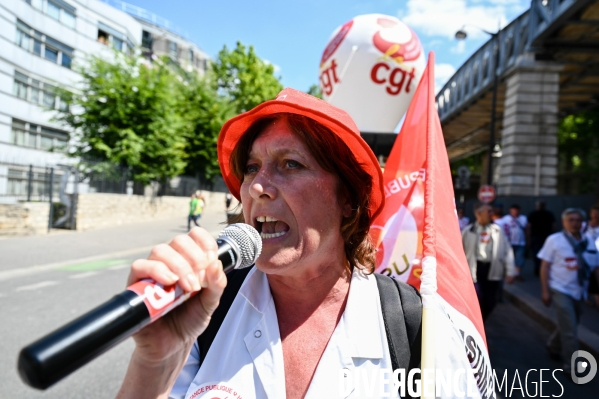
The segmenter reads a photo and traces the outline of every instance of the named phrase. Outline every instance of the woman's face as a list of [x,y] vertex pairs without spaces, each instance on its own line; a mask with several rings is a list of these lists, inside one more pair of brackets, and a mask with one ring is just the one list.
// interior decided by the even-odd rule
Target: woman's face
[[252,145],[241,186],[241,198],[246,222],[256,228],[261,234],[263,241],[262,252],[256,264],[260,270],[268,274],[293,275],[301,274],[313,270],[318,273],[319,268],[344,259],[344,245],[340,230],[342,216],[349,216],[351,210],[350,206],[338,198],[339,179],[334,175],[322,169],[301,139],[292,133],[284,120],[278,120],[262,132]]

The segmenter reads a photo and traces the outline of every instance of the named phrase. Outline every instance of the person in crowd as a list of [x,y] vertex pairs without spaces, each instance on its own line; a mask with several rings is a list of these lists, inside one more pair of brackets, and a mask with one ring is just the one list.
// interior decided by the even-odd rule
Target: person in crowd
[[501,286],[500,282],[504,280],[509,283],[513,283],[513,277],[516,273],[514,265],[514,258],[512,248],[504,233],[500,227],[492,222],[492,209],[490,205],[479,202],[475,204],[474,209],[476,221],[465,228],[462,232],[462,240],[466,256],[480,304],[483,321],[489,316],[497,303],[498,291]]
[[191,222],[192,222],[197,226],[199,227],[199,224],[197,222],[197,210],[199,201],[197,196],[196,193],[192,193],[191,196],[189,207],[188,222],[188,230],[192,229],[191,228]]
[[526,262],[526,228],[528,222],[526,216],[520,214],[520,206],[517,204],[512,204],[509,209],[509,213],[503,217],[501,223],[507,237],[511,245],[513,250],[516,269],[516,278],[522,280],[521,272]]
[[465,209],[461,206],[457,208],[457,213],[459,224],[460,230],[462,230],[470,223],[470,219],[469,218],[465,216],[464,210]]
[[[230,120],[224,125],[219,136],[217,151],[223,178],[231,192],[242,204],[244,221],[256,228],[262,238],[262,253],[246,277],[228,311],[201,366],[197,339],[209,324],[227,281],[215,254],[217,246],[214,238],[203,229],[195,228],[188,234],[175,237],[170,243],[156,246],[148,259],[133,262],[128,284],[144,278],[151,278],[165,285],[177,283],[186,291],[199,293],[163,318],[147,326],[134,336],[136,346],[118,398],[213,398],[204,386],[213,384],[244,398],[304,398],[339,397],[339,371],[346,367],[366,375],[377,375],[393,367],[377,285],[380,276],[374,277],[376,249],[369,235],[370,222],[381,212],[384,201],[382,173],[377,160],[347,113],[310,95],[286,88],[276,98]],[[403,285],[420,304],[417,290]],[[411,363],[420,353],[415,349],[409,357]],[[390,397],[398,397],[397,392],[389,392]]]
[[503,204],[499,202],[495,202],[492,206],[492,222],[496,224],[501,227],[502,231],[504,229],[503,224],[504,224],[503,220],[504,214],[503,208]]
[[[584,228],[584,233],[588,239],[593,241],[596,247],[599,247],[599,204],[596,204],[591,207],[589,214],[589,220],[586,224]],[[599,284],[593,279],[591,279],[589,285],[589,290],[588,292],[590,296],[594,301],[595,306],[599,308]]]
[[555,233],[549,236],[537,256],[542,260],[541,269],[541,298],[546,307],[553,303],[557,314],[557,328],[551,335],[547,343],[547,349],[552,358],[561,358],[564,363],[563,368],[565,372],[570,373],[570,360],[572,355],[578,348],[577,330],[582,309],[582,302],[586,296],[588,285],[591,278],[599,282],[599,275],[598,271],[599,257],[594,241],[587,238],[581,231],[582,222],[586,218],[583,210],[576,208],[568,208],[562,212],[563,231]]
[[535,276],[539,276],[541,261],[537,256],[540,250],[543,246],[548,236],[556,230],[556,221],[553,213],[547,210],[545,201],[540,200],[535,203],[535,210],[530,213],[528,217],[527,235],[534,262],[534,270]]

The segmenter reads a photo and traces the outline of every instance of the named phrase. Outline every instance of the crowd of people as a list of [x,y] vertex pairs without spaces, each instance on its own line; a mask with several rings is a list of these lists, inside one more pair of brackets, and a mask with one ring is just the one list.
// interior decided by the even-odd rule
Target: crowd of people
[[577,208],[566,208],[561,215],[562,230],[558,231],[556,218],[546,207],[545,201],[538,201],[533,211],[527,216],[521,214],[521,207],[517,204],[512,204],[504,216],[502,203],[493,204],[475,203],[474,208],[475,220],[471,223],[465,215],[463,207],[457,210],[464,248],[479,300],[483,321],[487,318],[501,297],[503,281],[511,284],[514,280],[524,281],[523,271],[528,253],[534,261],[534,274],[539,280],[542,301],[547,307],[553,304],[557,319],[557,327],[548,340],[546,347],[551,358],[558,359],[564,363],[563,368],[567,373],[570,369],[570,357],[578,348],[577,333],[583,302],[599,307],[599,255],[597,249],[599,245],[599,204],[591,207],[589,220],[584,210]]

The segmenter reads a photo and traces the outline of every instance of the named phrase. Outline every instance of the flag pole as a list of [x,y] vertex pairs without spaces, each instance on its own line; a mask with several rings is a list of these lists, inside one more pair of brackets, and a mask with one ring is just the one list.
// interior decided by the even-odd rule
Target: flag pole
[[435,369],[435,311],[432,298],[436,293],[437,286],[436,277],[436,259],[433,257],[425,257],[422,262],[421,286],[420,291],[422,298],[423,305],[422,314],[422,340],[421,363],[421,397],[424,399],[435,399],[435,384],[436,380]]
[[[434,219],[433,210],[425,206],[423,237],[424,257],[422,261],[421,292],[423,303],[422,332],[421,377],[422,399],[432,399],[436,397],[435,390],[436,386],[435,363],[435,315],[434,298],[437,293],[437,277],[436,272],[437,262],[434,244],[434,235],[430,224]],[[434,53],[430,51],[425,76],[428,81],[426,124],[427,128],[426,135],[426,154],[425,169],[428,176],[434,157],[435,143],[431,126],[431,112],[436,112],[434,108],[430,109],[431,96],[434,98]],[[435,180],[429,177],[425,181],[425,203],[429,203],[433,196]]]

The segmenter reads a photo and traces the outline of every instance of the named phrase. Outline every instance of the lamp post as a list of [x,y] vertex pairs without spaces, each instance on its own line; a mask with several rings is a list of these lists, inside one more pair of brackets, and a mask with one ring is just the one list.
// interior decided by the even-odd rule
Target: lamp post
[[[488,152],[487,184],[492,185],[493,179],[493,155],[495,148],[495,133],[496,111],[496,107],[498,83],[498,78],[497,69],[499,65],[500,53],[500,42],[499,38],[501,30],[499,27],[495,34],[484,29],[472,26],[491,36],[496,44],[497,48],[493,58],[493,78],[492,95],[491,114],[489,135]],[[467,38],[467,32],[464,30],[465,26],[464,26],[454,34],[457,40],[463,40]]]

